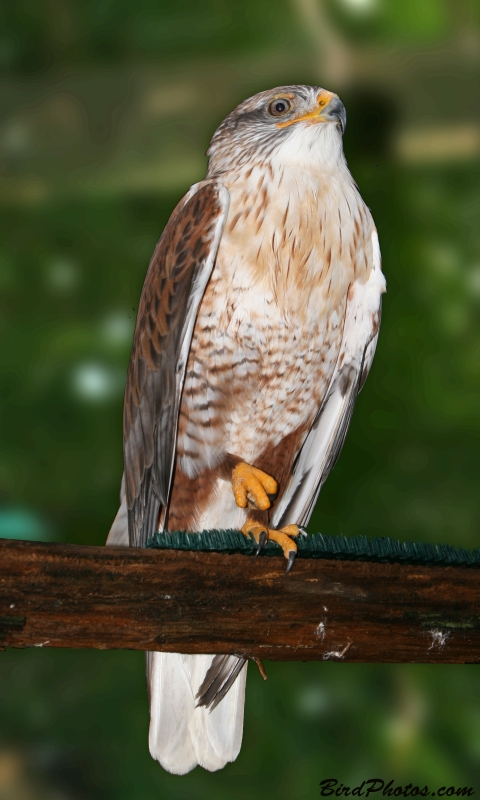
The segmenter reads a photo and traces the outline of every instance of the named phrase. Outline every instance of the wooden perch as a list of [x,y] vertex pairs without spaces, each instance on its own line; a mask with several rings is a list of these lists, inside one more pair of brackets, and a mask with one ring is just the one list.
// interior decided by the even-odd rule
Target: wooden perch
[[157,650],[187,653],[229,653],[275,660],[336,660],[362,662],[472,663],[480,661],[480,585],[478,568],[457,566],[426,566],[328,559],[298,558],[290,575],[284,578],[285,562],[282,557],[253,557],[209,552],[95,547],[0,540],[0,644],[4,647],[54,647]]

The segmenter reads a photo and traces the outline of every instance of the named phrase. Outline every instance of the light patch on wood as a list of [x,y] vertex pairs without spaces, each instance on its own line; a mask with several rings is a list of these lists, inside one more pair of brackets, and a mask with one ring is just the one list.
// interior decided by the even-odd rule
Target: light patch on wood
[[322,641],[325,637],[326,633],[326,625],[325,621],[321,621],[318,625],[315,630],[315,637]]
[[433,629],[427,633],[432,637],[432,643],[428,649],[431,650],[436,647],[441,649],[444,647],[447,640],[451,632],[444,632],[439,629]]
[[353,643],[353,641],[349,641],[341,650],[334,650],[324,653],[323,660],[343,659],[345,655]]

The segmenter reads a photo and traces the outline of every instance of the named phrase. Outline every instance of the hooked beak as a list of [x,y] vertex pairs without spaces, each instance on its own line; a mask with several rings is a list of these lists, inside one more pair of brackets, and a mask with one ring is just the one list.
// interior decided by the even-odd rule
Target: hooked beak
[[331,121],[339,123],[341,127],[342,134],[344,133],[346,126],[346,121],[347,119],[345,106],[338,96],[334,95],[328,104],[321,113],[319,120],[321,119],[325,121]]

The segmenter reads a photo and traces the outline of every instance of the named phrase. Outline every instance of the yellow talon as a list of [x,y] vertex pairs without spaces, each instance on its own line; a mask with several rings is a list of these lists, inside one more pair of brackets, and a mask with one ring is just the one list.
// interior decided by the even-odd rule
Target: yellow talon
[[234,494],[236,504],[242,508],[250,507],[263,511],[268,509],[276,495],[278,487],[277,482],[268,474],[244,462],[240,462],[232,471],[232,487]]
[[288,574],[292,567],[297,553],[297,546],[291,537],[299,536],[303,532],[297,525],[291,524],[279,530],[271,529],[266,526],[251,519],[247,519],[241,530],[245,535],[251,534],[259,545],[256,556],[258,555],[267,540],[275,541],[282,547],[283,553],[288,562],[285,574]]

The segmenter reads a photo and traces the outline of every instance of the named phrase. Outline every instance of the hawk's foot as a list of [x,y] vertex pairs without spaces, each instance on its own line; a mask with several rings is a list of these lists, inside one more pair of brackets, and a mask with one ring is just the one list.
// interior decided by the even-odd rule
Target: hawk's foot
[[294,524],[289,525],[279,530],[269,528],[251,519],[247,519],[241,530],[246,535],[251,534],[258,543],[258,548],[255,558],[257,557],[267,540],[275,541],[281,546],[284,554],[288,562],[285,575],[289,573],[293,566],[297,552],[297,546],[292,537],[296,537],[304,534],[304,530],[300,527]]
[[278,486],[274,478],[261,470],[254,467],[244,462],[241,462],[233,468],[231,481],[236,504],[242,508],[250,507],[262,511],[267,510],[271,505],[277,494]]

